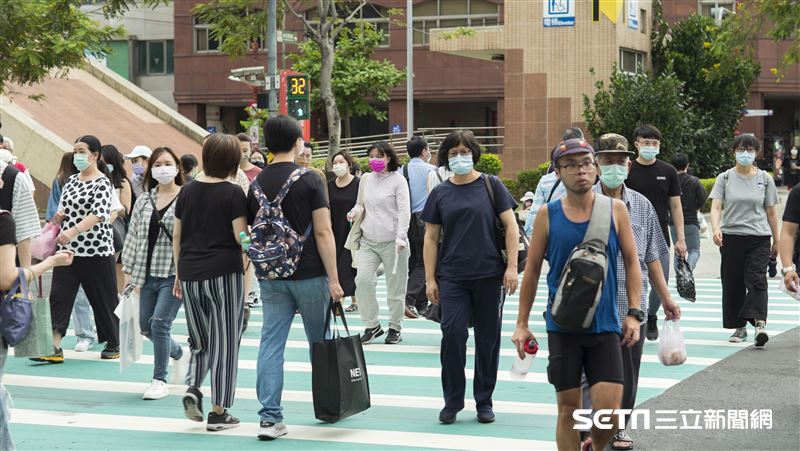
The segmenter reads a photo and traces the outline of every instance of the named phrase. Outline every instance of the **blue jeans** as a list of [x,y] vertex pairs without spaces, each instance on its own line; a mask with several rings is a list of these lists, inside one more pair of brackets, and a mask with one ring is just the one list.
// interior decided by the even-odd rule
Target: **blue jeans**
[[[700,229],[699,225],[691,224],[686,224],[684,227],[685,238],[688,252],[687,261],[691,269],[694,270],[700,258]],[[673,242],[676,240],[676,234],[674,226],[670,226],[670,230]],[[677,269],[677,258],[676,260],[676,271]]]
[[262,407],[258,412],[262,420],[277,423],[283,421],[281,400],[284,378],[284,351],[296,310],[300,311],[310,349],[309,354],[314,343],[322,340],[330,334],[326,319],[330,298],[327,277],[318,277],[304,280],[260,280],[263,321],[257,365],[257,395]]
[[76,338],[87,338],[96,341],[96,335],[93,329],[93,322],[91,318],[91,307],[82,286],[80,287],[76,296],[72,314],[72,317]]
[[140,323],[141,333],[153,342],[154,352],[154,367],[153,378],[166,382],[168,358],[179,359],[182,355],[182,348],[171,337],[171,327],[181,306],[181,302],[173,296],[172,292],[175,276],[167,278],[159,278],[147,276],[145,283],[140,292]]

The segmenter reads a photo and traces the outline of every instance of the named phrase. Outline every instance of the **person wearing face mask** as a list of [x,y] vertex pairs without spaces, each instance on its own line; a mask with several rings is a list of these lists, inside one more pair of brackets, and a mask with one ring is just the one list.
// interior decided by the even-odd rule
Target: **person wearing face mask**
[[153,342],[154,368],[151,383],[143,395],[144,400],[157,400],[169,395],[166,377],[169,358],[174,359],[173,378],[174,383],[181,383],[186,374],[186,368],[190,355],[188,348],[181,348],[171,336],[171,327],[182,303],[172,293],[176,272],[172,244],[172,236],[175,219],[175,201],[183,184],[180,160],[169,147],[159,147],[154,150],[148,162],[149,171],[145,174],[143,180],[148,189],[137,201],[131,214],[130,226],[122,256],[123,271],[127,276],[125,281],[140,291],[139,321],[142,334]]
[[238,140],[239,138],[242,154],[241,161],[239,167],[245,174],[251,183],[262,170],[258,167],[251,162],[252,144],[249,135],[240,132],[237,136]]
[[[684,229],[683,209],[681,202],[681,188],[677,170],[669,164],[656,158],[660,151],[660,146],[662,138],[661,132],[654,126],[645,124],[634,129],[635,145],[639,152],[638,158],[632,163],[626,182],[627,187],[644,195],[651,203],[655,210],[667,244],[670,245],[670,234],[668,225],[671,217],[676,235],[675,248],[675,253],[684,258],[688,257]],[[651,289],[648,300],[647,339],[652,341],[658,338],[657,313],[662,301],[655,290]],[[669,280],[670,257],[669,253],[662,256],[661,265],[664,273],[665,279]]]
[[784,160],[782,166],[783,170],[784,184],[790,191],[794,185],[797,184],[800,177],[800,152],[798,152],[798,146],[793,146],[791,150],[785,153]]
[[114,311],[118,303],[118,297],[114,264],[113,234],[110,222],[114,196],[114,190],[105,164],[98,164],[101,160],[101,143],[95,136],[85,135],[78,138],[74,144],[73,163],[80,172],[70,177],[63,188],[58,210],[50,222],[61,226],[61,231],[57,240],[60,249],[75,252],[72,266],[55,268],[52,277],[50,300],[54,350],[53,354],[31,359],[38,362],[63,363],[64,359],[61,343],[66,331],[79,287],[83,287],[94,314],[99,342],[107,342],[101,354],[102,359],[119,359],[119,323]]
[[760,141],[752,134],[741,134],[734,139],[732,148],[736,163],[735,167],[724,172],[717,177],[712,192],[711,224],[714,243],[720,247],[721,258],[722,308],[723,328],[736,329],[728,341],[736,343],[746,341],[748,336],[746,326],[749,321],[755,327],[755,345],[762,348],[769,338],[765,328],[767,319],[768,291],[766,272],[770,256],[776,256],[779,248],[778,222],[776,208],[778,197],[773,178],[755,166],[754,161],[760,150]]
[[[669,251],[654,209],[650,202],[641,194],[625,186],[624,182],[631,166],[630,158],[636,154],[628,150],[628,140],[619,134],[604,134],[598,140],[595,155],[601,180],[594,186],[594,192],[622,201],[627,208],[629,215],[641,271],[641,295],[642,299],[647,295],[648,279],[661,300],[668,320],[681,318],[680,307],[672,298],[661,268],[660,257]],[[639,338],[632,347],[621,346],[624,379],[621,409],[632,409],[635,405],[640,367],[645,338],[645,324],[641,324]],[[629,300],[626,284],[627,275],[623,260],[618,257],[616,270],[617,274],[617,310],[621,325],[627,317],[629,306]],[[612,450],[633,449],[633,442],[622,427],[611,439]],[[590,389],[585,374],[582,379],[583,393],[583,409],[591,409]],[[647,303],[642,305],[643,316],[647,314]]]
[[[239,141],[242,155],[239,168],[246,176],[250,184],[258,176],[262,169],[254,165],[250,161],[252,147],[249,135],[244,133],[240,133],[236,135]],[[245,282],[246,304],[248,308],[253,308],[259,304],[259,297],[257,291],[258,282],[255,275],[255,269],[253,265],[249,264],[249,260],[246,254],[242,257],[246,269],[244,277]]]
[[[424,250],[427,296],[433,303],[440,305],[442,338],[440,351],[442,367],[441,380],[445,405],[439,415],[439,422],[449,424],[455,422],[457,413],[464,408],[466,351],[470,318],[474,320],[475,354],[473,394],[477,409],[477,419],[481,424],[495,421],[492,399],[498,372],[503,305],[506,294],[514,294],[518,284],[517,257],[519,231],[514,211],[518,204],[498,178],[482,174],[473,168],[480,158],[480,147],[471,131],[457,130],[449,134],[442,142],[439,149],[440,155],[448,155],[447,166],[454,175],[434,188],[421,215],[426,224]],[[505,263],[501,251],[501,240],[496,227],[499,222],[505,228],[505,245],[509,252]],[[494,202],[490,199],[487,183],[493,186]]]
[[411,213],[409,189],[404,177],[398,172],[399,166],[397,154],[388,142],[378,141],[370,146],[368,152],[371,174],[363,176],[360,183],[364,184],[363,193],[363,210],[361,204],[356,205],[348,214],[348,221],[352,221],[357,214],[364,214],[361,226],[362,235],[357,256],[356,296],[362,320],[367,328],[360,338],[365,345],[384,335],[378,316],[379,311],[376,292],[378,266],[383,263],[385,270],[387,289],[387,303],[390,311],[388,332],[385,339],[385,344],[396,344],[402,341],[401,333],[405,302],[408,271],[409,245],[407,236]]
[[250,162],[258,168],[262,169],[266,166],[265,159],[264,155],[259,150],[253,149],[251,153]]
[[332,157],[332,169],[336,178],[328,182],[328,194],[330,205],[331,224],[336,245],[336,253],[337,271],[340,284],[344,293],[343,297],[351,297],[351,304],[344,311],[353,312],[358,310],[357,301],[355,297],[355,281],[356,271],[354,267],[351,252],[344,247],[350,228],[350,223],[347,218],[347,213],[353,208],[357,201],[360,179],[352,174],[353,159],[347,152],[341,151]]
[[131,183],[134,196],[137,197],[145,190],[143,182],[144,175],[146,171],[146,164],[152,153],[151,149],[148,147],[143,145],[139,145],[134,147],[130,153],[125,155],[123,159],[131,161],[133,169],[133,175],[131,178]]
[[409,272],[406,297],[405,316],[409,318],[416,318],[426,310],[428,302],[426,295],[424,262],[423,257],[424,223],[421,219],[422,211],[428,198],[427,183],[428,174],[436,171],[436,167],[430,164],[432,156],[427,143],[422,137],[414,137],[405,144],[410,159],[407,165],[402,168],[404,176],[409,186],[411,207],[411,217],[408,235],[410,246]]

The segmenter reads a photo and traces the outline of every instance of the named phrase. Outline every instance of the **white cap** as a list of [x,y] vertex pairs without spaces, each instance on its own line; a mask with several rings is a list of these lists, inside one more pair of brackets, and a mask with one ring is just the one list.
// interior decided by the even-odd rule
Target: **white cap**
[[124,155],[124,159],[129,160],[139,157],[143,157],[149,159],[153,151],[148,147],[143,145],[139,145],[135,146],[129,154]]
[[534,198],[534,193],[529,191],[524,194],[524,196],[519,200],[523,202],[524,202],[528,200],[533,200]]

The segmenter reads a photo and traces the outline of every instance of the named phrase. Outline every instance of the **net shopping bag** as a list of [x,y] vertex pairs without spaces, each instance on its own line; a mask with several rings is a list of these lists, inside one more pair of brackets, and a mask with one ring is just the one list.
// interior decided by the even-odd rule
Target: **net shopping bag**
[[661,332],[658,357],[662,364],[668,366],[681,365],[686,361],[687,357],[686,348],[683,333],[679,325],[679,320],[675,320],[669,321],[665,320]]
[[676,282],[678,294],[683,298],[691,302],[695,302],[696,296],[695,284],[691,268],[687,260],[684,257],[676,256]]
[[26,336],[18,343],[14,347],[14,356],[18,358],[26,357],[37,357],[52,354],[54,349],[52,335],[52,326],[49,300],[40,296],[34,299],[31,299],[32,309],[31,321]]
[[143,351],[143,341],[139,321],[139,295],[134,291],[133,286],[129,285],[123,291],[120,295],[120,301],[114,312],[119,318],[120,352],[120,372],[122,372],[125,368],[139,360]]
[[[360,335],[350,335],[341,303],[331,301],[328,313],[334,312],[333,338],[314,343],[312,353],[312,388],[315,417],[324,422],[333,423],[366,410],[371,406],[367,370]],[[336,312],[340,316],[347,336],[340,336],[336,322]]]

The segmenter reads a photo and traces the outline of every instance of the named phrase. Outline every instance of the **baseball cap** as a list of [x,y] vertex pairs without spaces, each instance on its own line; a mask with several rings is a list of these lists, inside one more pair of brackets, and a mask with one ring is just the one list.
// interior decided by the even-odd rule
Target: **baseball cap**
[[562,157],[568,155],[589,153],[594,154],[594,149],[589,143],[582,139],[573,138],[575,139],[570,139],[560,142],[555,148],[552,153],[552,160],[553,166],[556,166],[557,160]]
[[124,159],[129,160],[139,157],[143,157],[149,159],[153,151],[148,147],[143,145],[139,145],[135,146],[129,154],[124,155]]
[[617,154],[622,153],[627,154],[631,157],[635,157],[635,153],[629,150],[628,141],[624,136],[614,133],[608,133],[600,136],[596,143],[596,155],[603,154]]

